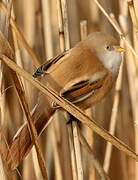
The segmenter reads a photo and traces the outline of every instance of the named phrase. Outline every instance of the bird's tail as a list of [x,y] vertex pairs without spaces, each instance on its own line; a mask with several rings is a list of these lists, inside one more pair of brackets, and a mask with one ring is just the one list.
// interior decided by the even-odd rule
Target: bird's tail
[[[15,169],[29,152],[33,145],[27,123],[25,123],[17,132],[13,139],[13,140],[7,153],[5,151],[4,154],[4,158],[8,164],[9,168],[11,169]],[[38,135],[39,136],[42,132],[44,128],[50,122],[50,118],[53,114],[55,110],[52,108],[51,107],[50,102],[46,97],[42,96],[41,99],[34,109],[32,113],[32,118],[34,121],[34,122]]]

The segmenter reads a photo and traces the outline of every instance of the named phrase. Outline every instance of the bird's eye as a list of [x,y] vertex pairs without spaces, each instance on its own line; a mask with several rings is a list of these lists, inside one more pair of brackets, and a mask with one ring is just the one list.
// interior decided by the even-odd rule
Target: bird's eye
[[106,50],[110,51],[113,50],[113,47],[109,45],[107,45],[106,48]]

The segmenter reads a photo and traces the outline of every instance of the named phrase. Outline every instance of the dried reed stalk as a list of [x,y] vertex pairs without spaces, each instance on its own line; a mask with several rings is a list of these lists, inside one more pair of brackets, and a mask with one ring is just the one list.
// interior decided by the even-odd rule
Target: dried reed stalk
[[[2,127],[5,123],[6,113],[6,95],[7,94],[3,93],[3,90],[6,86],[6,77],[5,79],[4,75],[6,71],[5,66],[1,61],[0,64],[0,71],[1,69],[0,76],[0,124],[1,128],[0,131],[0,135],[1,149],[3,145],[3,151],[6,146],[7,146],[8,149],[7,142],[5,142],[5,136],[3,139]],[[9,24],[9,20],[11,13],[12,0],[11,2],[10,0],[10,4],[7,0],[5,3],[8,7],[8,13],[6,17],[5,14],[1,20],[1,25],[2,25],[0,33],[2,34],[2,32],[4,33],[7,38],[8,38]],[[0,163],[1,165],[0,170],[1,168],[0,177],[1,175],[0,179],[13,179],[13,176],[6,163],[2,158],[1,160],[2,156],[2,151],[0,154],[1,163]],[[3,50],[3,43],[1,46],[1,53]],[[6,136],[8,133],[9,132],[5,130],[6,134],[5,132]],[[5,47],[6,50],[6,47],[8,51],[8,48],[4,43]],[[4,90],[5,93],[6,90]]]
[[[127,52],[128,56],[127,65],[129,75],[128,76],[130,80],[129,81],[130,85],[129,83],[130,89],[132,86],[131,92],[130,90],[131,95],[132,107],[134,119],[135,120],[137,121],[137,116],[138,118],[137,112],[138,111],[134,108],[137,107],[137,103],[136,99],[137,93],[135,92],[137,88],[134,88],[134,81],[135,81],[137,85],[137,75],[132,76],[134,75],[132,74],[136,72],[136,67],[134,64],[132,69],[132,64],[134,63],[135,65],[135,59],[136,58],[136,59],[138,58],[137,54],[133,47],[131,45],[129,41],[125,37],[122,32],[120,32],[110,17],[105,11],[102,7],[97,0],[95,0],[96,3],[100,9],[110,22],[113,26],[124,41],[127,47]],[[130,8],[129,8],[131,12],[130,12],[131,14],[133,25],[135,24],[137,27],[136,16],[133,7],[131,6]],[[121,23],[124,25],[122,27],[126,29],[122,29],[125,31],[123,32],[127,32],[126,28],[128,27],[127,24],[126,20],[125,22]],[[129,7],[130,5],[130,4],[133,5],[131,0],[130,2],[129,0]],[[133,63],[131,62],[131,64],[129,59],[132,59],[133,60]],[[138,177],[137,172],[136,174],[136,180]],[[136,165],[136,173],[137,171],[137,163]],[[137,135],[135,135],[136,140],[137,139]],[[134,59],[132,55],[132,53],[134,55]],[[137,146],[137,141],[136,143],[136,148]],[[131,54],[129,51],[130,48]]]
[[[126,52],[126,65],[128,77],[129,91],[131,102],[132,111],[134,123],[135,139],[135,148],[137,153],[137,146],[138,148],[137,141],[138,138],[137,133],[137,122],[138,114],[136,109],[137,103],[137,98],[136,100],[137,94],[137,85],[136,87],[137,81],[137,59],[132,53],[128,47],[126,47],[127,51]],[[124,8],[120,8],[121,9],[120,14],[120,24],[122,28],[122,29],[127,35],[128,40],[130,40],[131,36],[128,33],[129,28],[129,24],[127,20],[128,9],[127,9],[128,7]],[[135,170],[133,170],[133,174],[131,170],[130,171],[130,178],[133,179],[138,179],[138,166],[136,162],[135,164]],[[133,30],[132,30],[136,36],[136,31],[134,30],[135,28],[133,24]],[[127,6],[127,3],[128,2],[124,1],[124,5]],[[132,19],[132,14],[131,17]],[[130,167],[132,166],[131,164]],[[121,7],[121,3],[120,6]],[[132,21],[134,21],[133,19]]]
[[59,35],[60,46],[60,50],[62,53],[65,49],[65,46],[64,33],[63,16],[63,15],[61,7],[61,0],[56,0],[57,6],[58,20]]
[[81,143],[90,155],[90,157],[94,166],[101,178],[101,180],[107,180],[108,179],[109,180],[110,179],[105,172],[102,166],[99,161],[95,158],[94,154],[91,148],[86,140],[79,129],[78,128],[79,134],[79,138]]
[[[55,124],[53,124],[52,128],[53,132],[51,133],[52,135],[52,139],[54,151],[54,157],[55,171],[55,175],[57,178],[57,180],[63,180],[64,179],[61,165],[60,158],[60,154],[57,139],[57,134],[58,134],[55,127]],[[59,120],[58,118],[57,120]]]
[[77,167],[77,172],[78,180],[83,180],[83,169],[82,164],[81,151],[79,138],[78,131],[77,122],[72,122],[73,134],[74,146],[75,150],[75,154]]
[[73,137],[72,126],[69,125],[68,129],[69,139],[70,150],[71,156],[71,166],[72,172],[73,180],[77,180],[78,179],[77,172],[77,168],[75,155],[75,151]]
[[[66,12],[67,14],[66,4],[63,3],[67,3],[66,2],[59,0],[56,1],[57,5],[58,21],[59,34],[60,50],[62,52],[66,51],[65,50],[70,48],[69,38],[68,40],[67,37],[69,37],[68,32],[69,34],[68,29],[68,21],[67,16]],[[76,161],[75,155],[74,144],[72,141],[73,139],[73,135],[71,126],[69,124],[68,129],[69,139],[70,153],[71,161],[71,165],[73,180],[77,180],[77,176]]]
[[[123,64],[122,62],[120,69],[117,81],[116,82],[114,95],[113,104],[111,116],[109,130],[110,134],[114,135],[115,133],[116,124],[117,120],[117,116],[119,105],[120,98],[120,94],[122,83],[123,68]],[[107,172],[108,174],[110,165],[111,158],[112,148],[112,144],[111,144],[107,142],[105,153],[104,162],[103,167],[106,173]]]
[[[1,152],[1,149],[0,150],[1,155],[2,159],[3,160],[3,158],[2,153],[6,153],[7,150],[7,148],[10,153],[10,149],[7,141],[5,136],[3,132],[1,130],[0,135],[1,144],[3,144],[1,146],[3,147],[0,147],[3,148]],[[8,179],[12,178],[12,174],[7,165],[7,162],[3,161],[3,163],[5,164],[5,167],[4,167],[6,171],[6,175],[10,178]],[[22,179],[22,176],[18,169],[16,167],[15,172],[17,172],[17,173],[19,177],[19,179]],[[14,161],[14,159],[11,160]]]
[[[18,38],[19,42],[20,43],[22,44],[30,55],[35,66],[38,67],[40,66],[40,62],[39,64],[40,60],[39,59],[33,51],[31,47],[29,45],[24,37],[22,32],[21,31],[18,27],[16,23],[17,22],[15,22],[13,17],[11,17],[10,22],[11,26],[14,30]],[[0,9],[4,11],[6,13],[8,12],[7,9],[4,4],[0,2]]]
[[49,59],[53,57],[53,50],[52,35],[51,21],[50,12],[50,1],[48,0],[44,1],[46,0],[42,0],[42,12],[43,16],[44,28],[44,34],[45,44],[45,48],[46,58]]
[[7,14],[6,19],[5,32],[4,31],[5,37],[9,38],[8,37],[9,32],[8,34],[10,22],[11,14],[12,4],[12,0],[8,0],[10,1],[7,3]]
[[[126,47],[127,51],[127,55],[126,58],[129,62],[128,65],[130,67],[127,67],[129,72],[128,71],[129,75],[128,77],[130,86],[130,95],[132,103],[132,111],[134,116],[134,120],[136,121],[135,134],[137,131],[137,118],[136,120],[137,115],[136,111],[137,103],[136,97],[137,95],[137,85],[136,85],[134,89],[134,84],[137,84],[137,76],[136,69],[137,63],[136,61],[137,56],[135,56],[136,58],[134,58],[134,57],[130,51]],[[122,166],[123,168],[119,170],[119,173],[125,173],[126,175],[121,175],[123,176],[122,180],[125,176],[127,176],[128,172],[125,172],[126,169],[125,169],[129,163],[128,161],[123,161],[124,164]],[[125,39],[130,43],[126,46],[129,46],[131,43],[127,38],[126,34],[129,32],[123,29],[123,36],[125,33]],[[128,179],[131,177],[134,177],[134,169],[132,172],[130,169],[132,169],[132,166],[129,170],[132,175],[130,173],[130,177],[127,177],[125,178]],[[18,40],[19,43],[23,45],[23,47],[25,47],[22,41],[19,37],[16,36],[15,39]],[[63,36],[63,38],[60,39],[60,42],[61,40],[63,45],[64,43],[64,38],[64,34],[62,34],[62,30],[61,28],[61,33],[60,37]],[[88,171],[89,174],[86,173],[85,176],[90,178],[90,172]],[[115,171],[111,168],[110,173],[111,174]],[[108,16],[114,21],[114,18],[110,15]],[[119,103],[117,99],[116,101],[116,107],[118,107],[117,104]],[[121,159],[123,155],[124,157],[124,159],[127,160],[122,152]],[[115,154],[113,154],[113,161],[114,163]],[[118,113],[121,113],[122,111],[119,109]],[[109,167],[110,163],[108,160],[108,165]],[[116,27],[118,25],[114,22],[115,24]],[[121,24],[122,26],[124,22],[122,22]],[[116,116],[116,112],[114,110],[114,112]],[[61,164],[65,166],[65,163]],[[132,48],[133,53],[135,53]],[[123,95],[123,99],[124,97],[126,95]],[[51,134],[48,134],[48,138],[49,136]],[[54,163],[56,164],[58,160]],[[17,50],[18,50],[18,45],[17,48],[16,46]],[[138,49],[135,49],[136,53],[137,52],[136,50]],[[61,170],[63,171],[63,168],[61,167],[62,168]],[[14,34],[16,35],[15,31]],[[97,8],[99,7],[97,6],[96,6]],[[125,17],[128,18],[128,16]],[[63,49],[62,46],[61,49]],[[130,59],[132,60],[131,62],[130,60]],[[133,62],[132,62],[133,60],[135,61]],[[128,125],[124,126],[127,127],[127,126]],[[86,158],[85,161],[87,161]],[[126,0],[121,0],[124,1]],[[126,3],[127,5],[127,0]],[[135,35],[135,30],[134,33]],[[27,47],[26,49],[28,50]],[[38,65],[39,67],[39,62]],[[64,127],[59,127],[62,128]],[[137,137],[136,140],[137,142]],[[54,152],[56,151],[55,149]],[[76,168],[75,171],[76,173]],[[120,2],[119,0],[118,2]],[[40,9],[39,11],[41,11]],[[18,57],[20,57],[19,55]],[[129,139],[131,139],[130,137]],[[55,138],[54,140],[56,140]],[[130,158],[129,160],[131,160]],[[128,166],[130,167],[130,165]],[[37,41],[36,42],[37,44]],[[64,45],[63,46],[64,48]],[[131,49],[131,46],[130,47]],[[116,110],[117,112],[117,109]],[[91,130],[90,131],[91,133]],[[51,171],[50,172],[51,174]],[[64,175],[64,172],[63,173]]]
[[[37,136],[37,132],[33,123],[33,122],[29,109],[26,98],[25,97],[24,92],[22,88],[22,86],[19,79],[18,78],[18,77],[15,72],[11,71],[11,73],[15,86],[17,93],[19,98],[27,120],[29,128],[33,143],[34,143],[36,150],[37,154],[40,167],[42,174],[44,179],[47,179],[47,175],[46,171],[45,162],[41,151],[38,143]],[[1,37],[1,41],[3,41],[3,39],[6,43],[6,39],[5,39]],[[12,53],[11,51],[11,58],[13,58]],[[7,46],[8,48],[8,45]],[[12,157],[12,154],[11,155]]]
[[[83,180],[83,172],[81,156],[80,144],[78,135],[77,126],[77,122],[72,122],[73,139],[72,139],[74,142],[74,151],[73,149],[71,150],[75,152],[76,153],[72,153],[72,161],[73,161],[72,163],[74,167],[74,168],[77,167],[77,174],[78,180]],[[62,48],[66,49],[64,50],[69,50],[70,48],[69,31],[68,23],[67,6],[67,1],[65,0],[61,0],[61,12],[58,14],[63,16],[61,17],[59,17],[59,26],[60,30],[65,30],[63,31],[64,33],[64,43],[65,41],[64,48],[62,44],[61,47]],[[58,2],[58,10],[60,7],[60,2]],[[76,174],[73,173],[73,174],[76,179]],[[62,35],[60,39],[62,40]],[[63,44],[63,41],[60,42]],[[62,23],[63,21],[64,23],[64,24]],[[63,19],[62,21],[60,20]],[[76,159],[76,163],[75,162]],[[76,166],[74,165],[76,164]],[[76,156],[73,156],[74,155]]]
[[0,179],[5,180],[6,180],[6,177],[3,164],[1,157],[0,158]]
[[94,0],[97,5],[102,12],[111,24],[115,29],[118,34],[119,34],[120,38],[124,41],[126,45],[132,52],[135,57],[138,58],[138,55],[134,49],[131,45],[129,41],[125,38],[125,36],[118,26],[116,26],[116,24],[113,20],[108,14],[97,0]]
[[[78,127],[79,137],[81,143],[91,155],[92,162],[95,168],[100,176],[102,180],[106,180],[107,178],[106,172],[105,174],[103,167],[102,166],[94,156],[93,152],[91,148],[82,134],[79,128]],[[88,31],[87,26],[87,22],[88,21],[84,20],[80,22],[80,28],[81,38],[82,40],[86,38],[88,33],[86,32]],[[91,111],[93,110],[89,109],[89,113],[87,110],[87,112],[90,116],[92,115]],[[89,136],[92,136],[91,132],[90,134],[91,130],[90,129],[90,131],[89,134],[90,132]],[[88,128],[87,132],[89,130]],[[109,177],[108,178],[109,180]]]
[[[138,80],[137,73],[137,60],[130,51],[128,48],[126,55],[127,63],[126,62],[127,68],[128,78],[130,91],[130,95],[132,106],[132,110],[135,127],[135,148],[137,153],[138,151],[138,144],[137,142],[138,140],[137,129],[138,131],[137,126],[138,112],[136,108],[138,104],[137,100],[136,98],[138,94],[137,86]],[[137,35],[137,31],[136,27],[137,21],[135,11],[133,6],[133,2],[128,2],[129,8],[130,13],[133,25],[133,38]],[[138,177],[138,165],[136,162],[135,164],[135,179],[137,179]],[[123,22],[126,23],[126,27],[128,27],[128,23],[127,21]],[[138,39],[137,38],[135,42],[136,44]],[[131,58],[131,63],[130,61]]]
[[[23,88],[22,90],[22,85],[21,85],[19,80],[15,74],[13,72],[12,74],[16,89],[18,93],[19,98],[22,106],[25,113],[29,128],[33,143],[34,143],[36,149],[38,160],[43,178],[47,180],[47,176],[45,162],[41,151],[38,143],[38,137],[37,132],[33,123],[33,122],[29,109],[26,98],[25,99]],[[11,155],[12,157],[12,154]]]
[[[137,73],[136,72],[136,68],[134,62],[134,58],[132,54],[128,49],[127,52],[126,56],[127,62],[126,60],[127,64],[127,69],[128,75],[129,85],[130,91],[130,95],[132,106],[132,110],[134,122],[135,132],[135,148],[137,153],[138,151],[138,146],[137,142],[138,138],[137,132],[138,130],[137,126],[138,122],[138,113],[136,108],[134,107],[137,107],[138,103],[136,97],[138,93],[136,87],[136,83],[138,83]],[[135,168],[135,174],[137,180],[138,177],[138,173],[137,173],[138,168],[138,164],[136,162],[135,166],[136,170]],[[129,61],[131,58],[132,62]]]
[[91,119],[80,109],[67,100],[61,97],[50,88],[46,86],[45,86],[37,80],[31,77],[33,76],[31,75],[24,70],[18,66],[7,57],[4,55],[0,55],[0,59],[7,65],[17,73],[23,77],[27,80],[34,86],[38,89],[43,93],[48,96],[60,106],[79,120],[86,125],[92,129],[98,134],[106,140],[110,142],[116,147],[120,150],[122,151],[129,156],[137,161],[138,161],[138,155],[133,151],[124,143],[117,138],[108,133],[108,132],[101,127],[92,119]]
[[[28,124],[31,136],[36,149],[37,154],[40,167],[43,178],[47,180],[47,176],[45,164],[44,159],[39,146],[37,139],[37,132],[33,123],[33,122],[29,109],[26,98],[25,97],[23,89],[19,79],[17,75],[14,71],[11,71],[11,75],[13,79],[15,87],[23,109],[26,116],[26,117]],[[1,43],[5,43],[6,50],[5,48],[1,49],[1,52],[4,53],[12,59],[13,59],[14,55],[13,54],[12,49],[10,49],[10,44],[9,46],[8,42],[1,33],[0,39]],[[8,37],[9,26],[11,14],[12,1],[11,0],[9,7],[10,5],[9,10],[11,12],[8,12],[7,17],[7,19],[5,29],[5,35]]]
[[135,1],[131,0],[126,1],[128,2],[128,5],[131,17],[133,25],[137,38],[138,38],[138,20],[136,14],[136,12],[134,6],[134,2]]
[[[117,119],[117,115],[119,106],[120,97],[120,93],[122,86],[122,82],[123,70],[123,66],[124,62],[122,62],[119,73],[116,83],[115,88],[113,103],[112,111],[111,116],[109,130],[110,134],[114,135],[116,126]],[[105,152],[104,163],[103,165],[105,172],[109,173],[107,172],[109,172],[110,162],[111,160],[112,146],[111,144],[107,143]],[[110,15],[110,16],[120,31],[121,31],[121,27],[120,29],[119,25],[116,20],[113,14]]]

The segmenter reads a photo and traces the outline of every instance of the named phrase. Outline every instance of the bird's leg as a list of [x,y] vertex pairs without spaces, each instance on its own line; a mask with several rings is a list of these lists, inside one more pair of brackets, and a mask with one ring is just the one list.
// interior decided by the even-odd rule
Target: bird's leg
[[78,122],[78,118],[77,120],[73,115],[69,114],[69,118],[66,124],[67,124],[67,125],[72,123],[73,121]]

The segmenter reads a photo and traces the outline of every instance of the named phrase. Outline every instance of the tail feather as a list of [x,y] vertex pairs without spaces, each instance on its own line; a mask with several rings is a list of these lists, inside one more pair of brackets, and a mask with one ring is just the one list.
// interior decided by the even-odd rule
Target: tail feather
[[[10,148],[5,158],[8,164],[8,165],[11,169],[15,169],[25,157],[29,152],[33,145],[27,123],[25,123],[18,131],[13,139],[12,144],[11,142]],[[53,114],[55,110],[51,108],[49,100],[44,97],[43,96],[43,100],[41,97],[41,100],[35,109],[32,115],[34,122],[38,135],[38,137],[49,122],[50,118]]]

